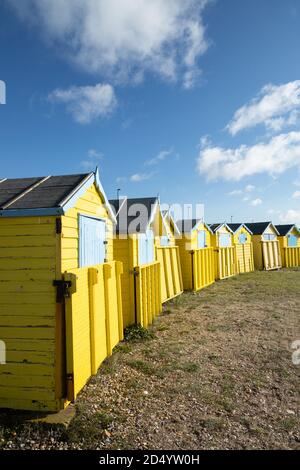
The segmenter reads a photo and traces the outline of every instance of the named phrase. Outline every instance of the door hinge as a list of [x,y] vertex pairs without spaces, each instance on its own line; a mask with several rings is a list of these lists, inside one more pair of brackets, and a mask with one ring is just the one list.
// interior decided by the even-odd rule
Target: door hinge
[[54,280],[53,282],[53,286],[57,288],[56,302],[59,303],[61,303],[62,302],[64,298],[69,298],[70,296],[71,295],[69,290],[72,284],[72,282],[71,281],[59,280]]
[[56,234],[61,234],[62,232],[62,222],[61,218],[56,218]]

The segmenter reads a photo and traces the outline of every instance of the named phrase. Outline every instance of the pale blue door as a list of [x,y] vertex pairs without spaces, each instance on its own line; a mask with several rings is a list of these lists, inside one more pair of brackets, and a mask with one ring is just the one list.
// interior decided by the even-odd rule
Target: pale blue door
[[231,246],[231,243],[230,234],[220,234],[219,237],[219,246],[222,247],[226,247]]
[[141,233],[139,236],[139,265],[147,264],[153,262],[154,260],[154,238],[152,230],[148,230],[145,234]]
[[288,237],[288,246],[291,247],[297,247],[297,236],[296,236],[292,234],[291,233]]
[[170,241],[168,236],[161,236],[160,239],[160,245],[163,247],[169,246],[170,245]]
[[247,242],[247,238],[246,234],[242,233],[239,235],[239,243],[241,244],[245,244]]
[[106,230],[106,226],[105,221],[85,216],[80,216],[79,221],[79,225],[80,229],[79,234],[79,267],[94,266],[92,265],[101,264],[105,262],[105,248]]
[[198,232],[198,248],[205,248],[206,244],[206,232],[203,230],[202,230]]

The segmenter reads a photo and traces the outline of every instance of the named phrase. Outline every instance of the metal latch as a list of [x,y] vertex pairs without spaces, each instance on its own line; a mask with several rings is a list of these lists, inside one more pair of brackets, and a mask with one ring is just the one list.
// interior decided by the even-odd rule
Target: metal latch
[[71,281],[61,280],[54,280],[53,282],[53,286],[57,288],[57,291],[56,302],[59,303],[65,298],[69,298],[70,297],[70,293],[69,290],[72,284],[72,282]]

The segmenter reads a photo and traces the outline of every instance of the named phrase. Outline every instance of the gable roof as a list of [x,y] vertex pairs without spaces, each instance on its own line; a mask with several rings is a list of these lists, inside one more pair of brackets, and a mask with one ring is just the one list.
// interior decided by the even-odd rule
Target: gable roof
[[111,218],[115,221],[114,215],[108,202],[104,191],[100,181],[98,169],[91,173],[41,177],[10,179],[5,179],[0,182],[0,217],[18,217],[33,216],[62,215],[70,208],[74,206],[76,202],[93,183],[104,200],[106,207],[110,214]]
[[174,218],[170,212],[170,210],[161,210],[162,217],[163,221],[163,223],[168,216],[170,223],[170,225],[173,225],[174,231],[175,232],[179,235],[180,233],[180,231]]
[[280,225],[275,225],[275,227],[277,230],[280,236],[285,236],[289,233],[294,229],[299,233],[300,233],[300,231],[295,224],[285,224]]
[[215,233],[221,228],[224,226],[232,233],[233,233],[233,231],[229,226],[229,224],[225,223],[212,223],[214,224],[209,224],[209,226],[212,232]]
[[[131,198],[115,199],[109,200],[109,202],[113,208],[116,215],[117,225],[117,233],[145,233],[152,221],[155,213],[155,209],[159,203],[158,197],[145,197],[143,198]],[[130,224],[137,218],[139,222],[138,225]],[[139,205],[142,211],[139,211]]]
[[251,230],[243,223],[227,223],[228,227],[232,230],[233,233],[236,233],[239,229],[243,227],[251,234],[252,234]]
[[179,230],[179,232],[184,233],[188,233],[192,231],[193,230],[195,230],[198,225],[198,224],[203,223],[206,228],[211,232],[212,232],[209,225],[204,222],[203,219],[199,219],[193,218],[195,219],[183,219],[177,220],[176,224]]
[[275,226],[269,221],[265,222],[247,223],[243,224],[248,228],[249,228],[253,235],[262,235],[267,229],[270,225],[272,226],[277,234],[279,234]]

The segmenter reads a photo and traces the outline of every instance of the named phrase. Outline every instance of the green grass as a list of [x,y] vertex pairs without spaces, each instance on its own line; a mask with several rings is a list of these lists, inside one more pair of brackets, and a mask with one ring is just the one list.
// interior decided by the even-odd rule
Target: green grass
[[145,328],[140,325],[134,325],[127,327],[124,331],[124,340],[128,342],[134,342],[147,341],[152,339],[155,337],[154,332],[150,330]]

